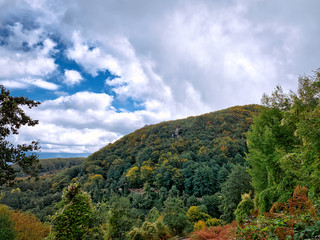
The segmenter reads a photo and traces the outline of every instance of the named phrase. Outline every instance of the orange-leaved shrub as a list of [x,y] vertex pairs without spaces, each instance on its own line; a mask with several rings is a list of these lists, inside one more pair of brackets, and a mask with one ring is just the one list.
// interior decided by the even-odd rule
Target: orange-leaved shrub
[[308,190],[306,187],[296,186],[293,196],[287,203],[274,203],[269,212],[263,214],[263,217],[254,216],[242,224],[237,225],[236,239],[257,239],[261,240],[268,239],[278,239],[282,240],[289,239],[314,239],[320,237],[320,222],[316,212],[315,206],[307,196]]
[[201,230],[191,233],[191,239],[196,240],[218,240],[235,239],[236,223],[235,221],[231,223],[226,225],[221,226],[217,226],[208,228],[207,227]]

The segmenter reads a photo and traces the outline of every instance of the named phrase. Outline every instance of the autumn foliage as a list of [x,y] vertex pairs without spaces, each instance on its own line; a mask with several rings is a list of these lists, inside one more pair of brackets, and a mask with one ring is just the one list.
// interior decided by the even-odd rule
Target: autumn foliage
[[[40,240],[44,238],[49,234],[50,230],[49,226],[46,225],[39,221],[39,219],[35,216],[29,213],[24,213],[20,211],[13,211],[2,205],[0,205],[0,214],[5,214],[8,216],[8,220],[12,223],[11,224],[14,228],[15,235],[17,236],[19,240]],[[7,239],[15,239],[8,236],[7,235]],[[0,232],[3,231],[3,227],[0,227]],[[2,236],[1,233],[0,236]],[[12,236],[11,232],[10,233]]]
[[292,199],[285,203],[274,203],[269,212],[264,213],[263,217],[256,217],[238,226],[237,231],[237,239],[278,239],[283,240],[288,239],[313,239],[320,236],[320,231],[319,220],[316,214],[315,206],[307,196],[308,189],[306,187],[296,186]]
[[217,240],[234,239],[235,235],[236,227],[236,223],[235,221],[230,224],[229,224],[222,226],[218,226],[207,228],[201,229],[203,230],[196,231],[191,234],[191,239],[196,240]]
[[50,227],[49,226],[44,224],[38,220],[35,216],[29,213],[23,213],[20,211],[15,211],[11,213],[11,218],[15,225],[15,229],[18,233],[19,239],[22,240],[40,240],[47,236],[48,235],[50,231]]

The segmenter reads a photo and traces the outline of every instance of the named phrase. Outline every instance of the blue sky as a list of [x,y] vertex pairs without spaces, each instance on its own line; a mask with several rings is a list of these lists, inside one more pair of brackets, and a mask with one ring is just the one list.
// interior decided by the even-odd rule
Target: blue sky
[[174,1],[126,0],[0,0],[0,83],[17,96],[23,95],[32,99],[41,101],[41,105],[35,109],[26,109],[27,113],[41,123],[35,127],[21,129],[20,134],[11,138],[16,144],[38,139],[42,146],[40,157],[86,156],[122,136],[148,124],[196,115],[238,105],[259,103],[263,93],[270,93],[278,83],[286,90],[296,89],[298,75],[310,74],[319,67],[319,55],[320,18],[318,12],[320,5],[318,0],[293,1],[288,2],[273,0],[232,0],[228,1],[212,0],[178,0]]

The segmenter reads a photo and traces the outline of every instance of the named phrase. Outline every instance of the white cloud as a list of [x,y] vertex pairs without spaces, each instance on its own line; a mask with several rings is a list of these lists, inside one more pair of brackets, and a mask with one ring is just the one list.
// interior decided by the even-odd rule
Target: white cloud
[[[291,89],[296,86],[296,78],[298,74],[308,73],[317,67],[320,50],[318,40],[320,31],[317,25],[320,19],[317,10],[320,6],[319,1],[313,0],[303,3],[293,0],[289,7],[276,0],[264,1],[251,0],[215,1],[198,0],[174,1],[164,0],[160,2],[144,0],[128,1],[124,4],[118,1],[76,1],[47,0],[43,2],[39,0],[8,0],[0,3],[0,23],[4,21],[15,10],[26,19],[31,19],[40,26],[30,29],[24,28],[23,22],[12,24],[10,30],[13,34],[6,39],[9,45],[0,45],[0,81],[13,88],[20,88],[34,86],[52,90],[62,97],[49,101],[45,101],[38,109],[30,111],[42,124],[37,133],[43,138],[47,151],[88,151],[93,148],[85,138],[100,146],[146,124],[198,114],[241,104],[258,103],[263,92],[270,92],[277,83]],[[55,43],[47,37],[49,32],[57,35],[67,49],[63,54],[80,65],[85,71],[93,76],[98,76],[100,72],[108,71],[119,77],[106,79],[105,89],[113,89],[115,97],[102,93],[81,92],[68,96],[65,89],[49,81],[47,77],[58,69],[51,54],[57,51]],[[112,105],[117,101],[129,100],[143,108],[143,110],[117,112]],[[84,80],[80,73],[72,70],[65,70],[64,81],[71,86],[78,84]],[[17,50],[23,42],[28,42],[29,51],[25,52]],[[21,10],[25,8],[32,13],[32,17]],[[100,141],[93,141],[95,133]],[[36,136],[30,131],[28,136]]]
[[65,76],[64,83],[70,86],[72,86],[80,83],[83,79],[81,75],[78,71],[72,70],[65,70]]
[[58,85],[51,82],[49,82],[39,78],[33,78],[29,77],[27,78],[22,78],[18,80],[0,80],[0,84],[1,84],[8,88],[17,89],[22,89],[27,88],[32,86],[36,86],[36,87],[48,90],[56,90],[60,87]]
[[[0,45],[0,82],[7,87],[12,88],[23,88],[36,87],[49,90],[57,90],[59,86],[56,84],[44,79],[51,74],[57,69],[57,65],[55,63],[55,59],[50,55],[56,51],[55,49],[56,44],[44,34],[44,30],[39,28],[31,30],[26,30],[20,22],[17,22],[13,25],[7,25],[6,28],[10,34],[4,40],[5,44]],[[26,49],[22,49],[25,44]]]
[[67,54],[69,58],[74,60],[85,68],[91,75],[96,76],[99,71],[104,71],[109,70],[112,74],[117,75],[121,75],[121,71],[120,71],[118,63],[111,55],[101,53],[100,47],[95,47],[91,50],[89,47],[80,37],[78,32],[73,32],[73,41],[74,45],[73,48],[69,49]]

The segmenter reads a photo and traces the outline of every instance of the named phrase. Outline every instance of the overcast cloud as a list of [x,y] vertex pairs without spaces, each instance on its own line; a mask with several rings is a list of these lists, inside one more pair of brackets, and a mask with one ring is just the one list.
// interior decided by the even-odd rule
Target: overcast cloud
[[228,1],[212,0],[157,1],[143,0],[128,1],[121,0],[0,0],[0,83],[15,93],[28,94],[34,99],[43,101],[39,107],[27,112],[41,122],[35,128],[24,128],[16,139],[17,143],[38,138],[42,145],[42,152],[88,154],[132,131],[145,125],[209,112],[237,105],[259,103],[263,92],[270,93],[278,83],[287,90],[296,88],[298,75],[309,74],[319,67],[320,4],[318,0],[293,0],[289,2],[274,0],[232,0]]

